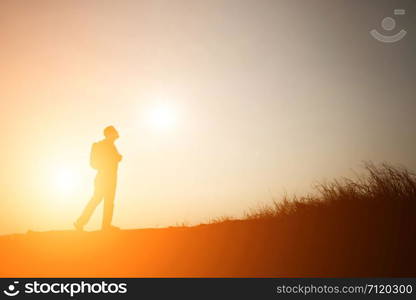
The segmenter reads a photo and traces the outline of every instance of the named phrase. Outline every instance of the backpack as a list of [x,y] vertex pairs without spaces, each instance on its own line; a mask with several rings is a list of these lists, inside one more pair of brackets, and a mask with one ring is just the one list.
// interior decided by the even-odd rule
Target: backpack
[[91,146],[90,161],[90,166],[94,169],[98,170],[100,167],[100,156],[99,149],[100,151],[99,143],[93,143],[92,148]]

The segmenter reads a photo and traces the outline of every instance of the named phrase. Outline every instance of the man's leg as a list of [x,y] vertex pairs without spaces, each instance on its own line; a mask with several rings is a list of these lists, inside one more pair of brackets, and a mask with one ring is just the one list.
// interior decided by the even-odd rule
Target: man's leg
[[90,200],[84,209],[83,212],[79,218],[76,222],[76,227],[82,229],[83,226],[88,223],[89,220],[92,214],[97,206],[101,201],[103,199],[103,195],[100,187],[96,185],[93,197]]
[[114,201],[115,198],[116,184],[117,183],[113,182],[107,188],[104,194],[104,204],[103,213],[102,228],[103,230],[111,228],[111,223],[113,215]]

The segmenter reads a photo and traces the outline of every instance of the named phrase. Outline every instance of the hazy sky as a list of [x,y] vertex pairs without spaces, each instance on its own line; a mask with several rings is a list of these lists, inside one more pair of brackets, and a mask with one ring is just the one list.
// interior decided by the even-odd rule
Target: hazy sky
[[[185,222],[193,224],[224,215],[239,216],[259,203],[266,203],[286,192],[302,194],[310,191],[315,182],[353,174],[352,170],[358,170],[362,161],[389,162],[416,170],[416,85],[415,1],[323,1],[210,0],[116,1],[3,1],[0,5],[0,99],[2,137],[0,163],[0,234],[33,230],[69,229],[91,196],[94,173],[89,166],[89,153],[92,142],[100,140],[103,127],[112,124],[120,130],[119,150],[124,156],[120,169],[114,223],[124,228],[167,226]],[[378,42],[368,33],[372,28],[389,35],[404,29],[408,32],[403,40],[392,44]],[[396,20],[396,28],[390,33],[382,30],[381,21],[390,16]],[[88,228],[98,228],[102,213],[100,206]],[[406,9],[406,15],[394,16],[394,8]]]

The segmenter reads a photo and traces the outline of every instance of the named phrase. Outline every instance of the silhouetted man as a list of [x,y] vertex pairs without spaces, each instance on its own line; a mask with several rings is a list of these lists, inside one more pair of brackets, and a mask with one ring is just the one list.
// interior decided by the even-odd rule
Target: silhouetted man
[[95,180],[95,188],[93,196],[85,208],[82,214],[74,224],[75,228],[78,230],[82,230],[89,220],[92,214],[99,203],[104,200],[103,216],[102,223],[102,230],[119,229],[111,224],[117,180],[117,175],[118,165],[122,158],[113,142],[120,137],[117,131],[113,126],[109,126],[104,129],[105,139],[99,142],[93,144],[90,157],[90,163],[93,168],[97,170],[97,174]]

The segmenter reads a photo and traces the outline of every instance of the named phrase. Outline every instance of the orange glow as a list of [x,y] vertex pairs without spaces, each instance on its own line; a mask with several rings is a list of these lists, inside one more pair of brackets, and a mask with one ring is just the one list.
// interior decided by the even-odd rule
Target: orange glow
[[[121,132],[117,146],[124,159],[120,164],[115,204],[114,223],[123,228],[164,227],[179,223],[196,224],[225,215],[241,217],[247,209],[285,194],[312,192],[312,183],[323,179],[349,175],[363,160],[386,161],[415,168],[414,98],[413,73],[399,68],[414,60],[392,51],[383,52],[379,44],[368,44],[371,36],[357,33],[358,25],[366,31],[368,26],[354,14],[345,13],[345,23],[328,26],[325,6],[306,1],[301,11],[295,1],[265,1],[263,6],[251,1],[237,7],[230,1],[164,1],[126,1],[103,4],[99,1],[46,1],[22,3],[18,1],[0,1],[0,100],[2,143],[0,158],[0,235],[31,230],[70,229],[93,192],[95,171],[89,167],[89,154],[92,143],[101,140],[103,127],[112,123]],[[99,229],[101,216],[98,212],[88,225],[87,230]],[[381,21],[377,16],[374,26]]]

